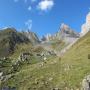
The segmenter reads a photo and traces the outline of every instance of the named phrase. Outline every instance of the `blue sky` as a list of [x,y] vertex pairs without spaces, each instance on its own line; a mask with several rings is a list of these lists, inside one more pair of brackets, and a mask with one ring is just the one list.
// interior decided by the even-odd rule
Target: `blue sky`
[[52,34],[58,31],[59,28],[61,23],[64,23],[68,25],[72,28],[78,32],[80,32],[81,28],[81,25],[85,22],[85,18],[88,12],[89,12],[90,4],[90,0],[0,0],[0,28],[11,26],[9,27],[13,27],[19,30],[20,29],[26,29],[28,27],[34,32],[38,34],[40,36],[44,35],[48,33],[50,33]]

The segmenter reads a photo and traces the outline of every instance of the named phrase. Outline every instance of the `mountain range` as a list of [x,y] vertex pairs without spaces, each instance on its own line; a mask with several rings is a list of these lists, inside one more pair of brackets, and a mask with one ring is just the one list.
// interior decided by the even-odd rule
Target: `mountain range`
[[[31,43],[32,45],[39,44],[43,42],[44,44],[46,41],[48,44],[51,40],[53,44],[55,40],[56,41],[58,40],[59,41],[66,42],[64,43],[69,44],[71,43],[76,39],[80,37],[80,35],[70,28],[68,25],[62,24],[58,32],[53,35],[47,36],[45,36],[45,42],[42,40],[44,39],[40,40],[39,38],[35,33],[28,30],[25,32],[18,32],[16,29],[12,28],[6,28],[0,31],[0,47],[2,47],[0,51],[0,55],[1,57],[8,56],[8,55],[13,53],[16,45],[18,44],[25,43]],[[55,42],[56,43],[57,45],[57,42]]]
[[90,60],[89,56],[90,52],[90,31],[88,31],[82,38],[81,34],[76,32],[67,25],[62,23],[58,31],[54,35],[48,34],[44,36],[40,39],[35,33],[28,30],[23,32],[22,31],[18,31],[14,28],[7,28],[0,30],[0,86],[1,90],[81,90],[82,87],[81,84],[83,80],[83,78],[89,74],[90,74]]

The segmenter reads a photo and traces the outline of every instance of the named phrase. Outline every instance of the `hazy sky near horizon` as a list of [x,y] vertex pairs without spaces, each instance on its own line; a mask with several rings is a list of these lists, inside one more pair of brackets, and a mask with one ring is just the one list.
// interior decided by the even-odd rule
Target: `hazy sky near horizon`
[[19,30],[20,29],[26,29],[28,27],[32,31],[38,34],[39,36],[47,34],[47,33],[51,33],[52,34],[58,31],[59,28],[61,23],[64,23],[70,26],[70,27],[78,32],[80,32],[81,28],[81,26],[85,21],[86,15],[88,14],[90,6],[90,0],[0,0],[0,28],[11,26],[9,27],[13,27]]

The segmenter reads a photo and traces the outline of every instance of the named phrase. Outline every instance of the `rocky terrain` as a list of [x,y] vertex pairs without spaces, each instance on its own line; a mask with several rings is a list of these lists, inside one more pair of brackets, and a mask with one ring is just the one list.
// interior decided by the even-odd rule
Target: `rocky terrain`
[[18,32],[16,29],[12,28],[4,28],[6,29],[2,29],[0,32],[0,47],[3,47],[1,48],[0,49],[0,57],[5,57],[13,53],[15,49],[16,45],[23,44],[28,44],[26,43],[34,44],[39,42],[39,40],[35,33],[29,32]]
[[25,32],[20,32],[13,28],[7,28],[0,30],[0,90],[89,90],[90,88],[90,33],[89,29],[87,33],[87,30],[83,36],[81,35],[83,31],[80,33],[78,33],[76,32],[67,25],[62,23],[58,31],[58,32],[53,35],[48,34],[41,39],[39,39],[37,35],[35,33],[28,30]]

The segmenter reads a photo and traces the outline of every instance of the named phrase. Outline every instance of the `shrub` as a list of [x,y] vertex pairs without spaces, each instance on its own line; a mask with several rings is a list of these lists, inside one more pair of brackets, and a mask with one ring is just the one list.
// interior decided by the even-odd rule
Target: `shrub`
[[88,54],[88,59],[90,59],[90,54]]

